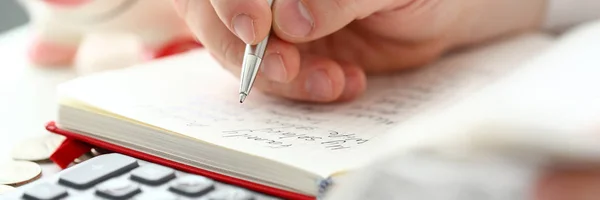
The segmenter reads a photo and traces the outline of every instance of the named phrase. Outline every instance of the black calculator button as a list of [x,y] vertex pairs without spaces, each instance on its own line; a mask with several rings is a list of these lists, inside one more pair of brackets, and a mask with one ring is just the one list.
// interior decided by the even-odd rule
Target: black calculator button
[[253,200],[255,199],[253,194],[247,191],[242,189],[232,188],[225,188],[218,190],[207,195],[206,200]]
[[68,186],[79,189],[87,189],[97,184],[135,168],[139,166],[136,159],[120,154],[106,154],[91,159],[78,165],[77,167],[66,171],[60,176],[59,183]]
[[136,184],[128,180],[124,179],[112,179],[101,184],[97,186],[96,194],[105,198],[121,200],[122,199],[128,199],[141,192],[140,187]]
[[158,185],[163,184],[168,181],[175,178],[175,170],[170,168],[154,164],[148,164],[136,169],[131,172],[131,179],[145,184],[154,185]]
[[169,189],[174,192],[184,195],[188,196],[193,197],[201,196],[211,191],[215,188],[215,184],[213,180],[204,177],[193,175],[188,175],[177,179],[172,182]]
[[42,183],[40,184],[35,186],[31,188],[24,192],[24,196],[23,197],[24,199],[33,200],[57,200],[65,197],[68,196],[67,190],[59,186],[48,183]]

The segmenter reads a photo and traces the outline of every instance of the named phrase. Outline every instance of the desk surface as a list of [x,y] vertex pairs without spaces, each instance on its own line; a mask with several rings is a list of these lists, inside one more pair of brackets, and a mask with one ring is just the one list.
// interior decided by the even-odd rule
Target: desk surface
[[[26,57],[27,50],[27,46],[30,40],[30,33],[28,27],[20,27],[10,31],[0,34],[0,74],[2,74],[0,81],[0,162],[11,159],[10,153],[15,143],[27,138],[47,134],[47,132],[44,128],[44,124],[50,120],[54,120],[55,110],[55,86],[60,83],[76,77],[75,71],[69,68],[42,68],[29,64]],[[58,167],[50,163],[51,164],[43,164],[43,176],[47,176],[55,173],[59,171]]]

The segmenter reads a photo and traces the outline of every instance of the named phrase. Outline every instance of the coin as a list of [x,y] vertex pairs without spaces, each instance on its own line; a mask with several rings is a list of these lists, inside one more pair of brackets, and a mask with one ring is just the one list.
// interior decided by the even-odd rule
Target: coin
[[0,195],[7,193],[11,191],[15,190],[15,188],[11,186],[5,185],[0,185]]
[[16,144],[11,153],[12,158],[16,160],[33,161],[47,161],[51,155],[60,145],[64,141],[64,137],[59,135],[51,134],[35,137],[19,142],[21,143]]
[[16,187],[20,186],[40,178],[42,173],[42,168],[36,163],[29,161],[7,161],[0,164],[0,185],[6,185]]
[[108,151],[108,150],[96,147],[92,148],[91,152],[94,157],[97,156],[110,153],[110,151]]
[[73,161],[74,164],[78,164],[90,159],[94,157],[91,152],[88,152],[77,158]]

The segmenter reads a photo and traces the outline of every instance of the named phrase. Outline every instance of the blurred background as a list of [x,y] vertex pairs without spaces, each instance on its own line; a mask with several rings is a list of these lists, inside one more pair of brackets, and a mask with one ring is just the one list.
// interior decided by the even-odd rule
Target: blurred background
[[0,20],[0,32],[4,32],[9,30],[12,28],[23,25],[23,24],[27,23],[28,19],[27,15],[25,11],[16,0],[0,0],[0,11],[1,15]]

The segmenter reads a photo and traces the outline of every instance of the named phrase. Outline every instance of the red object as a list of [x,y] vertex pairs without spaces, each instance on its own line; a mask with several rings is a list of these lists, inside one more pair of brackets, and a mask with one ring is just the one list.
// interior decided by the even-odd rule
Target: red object
[[183,38],[185,39],[180,39],[172,41],[156,51],[151,57],[152,59],[156,59],[165,57],[185,52],[191,50],[203,47],[202,44],[191,38]]
[[78,47],[76,46],[55,43],[50,41],[39,38],[34,38],[28,49],[28,56],[31,61],[36,64],[44,66],[66,66],[72,63],[72,62],[76,56]]
[[61,169],[67,168],[73,161],[91,150],[92,147],[84,143],[74,140],[67,138],[55,151],[50,157],[50,161],[51,160],[58,165]]
[[[46,129],[51,132],[67,137],[67,140],[61,146],[52,156],[54,162],[59,161],[59,163],[71,162],[86,152],[84,152],[74,158],[74,156],[79,153],[79,149],[78,145],[85,144],[105,149],[110,151],[119,153],[157,164],[167,166],[178,170],[203,176],[225,183],[235,185],[252,190],[281,198],[295,200],[313,200],[317,198],[305,195],[255,183],[202,169],[179,163],[156,156],[117,145],[93,138],[58,128],[54,122],[50,122],[46,125]],[[65,152],[69,149],[78,151],[76,152]],[[65,164],[58,164],[62,167]]]

